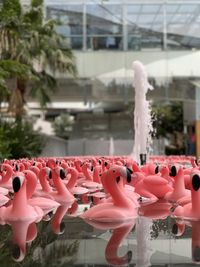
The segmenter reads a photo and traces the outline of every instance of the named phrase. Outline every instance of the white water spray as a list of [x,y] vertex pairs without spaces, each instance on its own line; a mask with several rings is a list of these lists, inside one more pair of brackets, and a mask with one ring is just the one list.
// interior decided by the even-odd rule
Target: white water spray
[[151,133],[153,130],[150,105],[149,101],[146,100],[146,96],[148,89],[153,90],[153,88],[149,83],[147,77],[147,73],[145,68],[143,64],[139,61],[134,61],[132,67],[133,65],[134,75],[134,80],[133,85],[135,89],[135,98],[134,121],[134,127],[135,133],[133,153],[133,158],[138,162],[140,162],[140,155],[147,155],[148,151],[148,149],[150,146],[152,141],[150,132]]
[[109,155],[112,156],[113,156],[115,152],[114,145],[114,140],[112,136],[111,136],[109,140]]

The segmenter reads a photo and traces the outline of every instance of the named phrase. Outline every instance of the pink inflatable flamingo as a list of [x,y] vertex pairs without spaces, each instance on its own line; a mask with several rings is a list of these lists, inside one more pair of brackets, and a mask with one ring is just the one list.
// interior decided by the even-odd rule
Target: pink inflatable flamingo
[[109,202],[101,203],[91,208],[80,216],[84,219],[91,219],[91,220],[107,222],[112,221],[120,221],[129,219],[137,217],[137,209],[133,203],[126,195],[125,189],[124,191],[122,187],[119,187],[118,183],[120,182],[121,176],[125,178],[130,182],[131,176],[130,172],[126,168],[122,166],[116,166],[112,167],[106,172],[107,178],[102,180],[103,185],[107,192],[111,195],[113,202]]
[[41,196],[49,198],[51,198],[50,195],[50,194],[53,190],[49,183],[49,179],[53,178],[52,177],[52,172],[50,168],[48,167],[44,167],[42,168],[41,168],[38,175],[38,179],[40,183],[41,187],[37,187],[34,193],[32,194],[35,196]]
[[171,205],[165,200],[161,199],[154,203],[149,204],[149,205],[139,207],[139,212],[138,212],[140,216],[142,216],[150,218],[154,220],[160,219],[164,219],[168,217],[170,214]]
[[29,182],[27,185],[27,194],[28,204],[32,205],[30,206],[35,206],[40,207],[43,211],[44,215],[45,215],[52,211],[54,212],[60,205],[59,203],[54,200],[43,197],[35,197],[31,198],[35,189],[37,185],[37,179],[36,175],[33,171],[29,170],[25,170],[27,171],[24,171],[25,177]]
[[7,222],[9,223],[13,221],[29,221],[34,220],[37,222],[41,220],[43,216],[43,212],[42,209],[36,206],[34,207],[29,204],[27,198],[27,185],[29,185],[29,181],[25,177],[24,173],[20,172],[16,172],[16,173],[12,180],[14,193],[13,199],[11,204],[7,207],[1,207],[0,210],[0,217],[3,223]]
[[117,228],[113,230],[112,235],[106,247],[105,253],[105,257],[109,265],[123,266],[124,265],[129,264],[132,258],[132,251],[130,250],[123,256],[118,256],[118,250],[120,246],[123,241],[128,235],[133,228],[135,224],[135,222],[131,221],[132,222],[127,222],[123,224]]
[[0,182],[0,186],[9,190],[12,191],[12,176],[14,172],[12,166],[8,165],[10,164],[3,163],[1,166],[1,173],[2,177]]
[[78,172],[74,167],[69,167],[65,169],[65,171],[66,175],[70,174],[71,177],[70,178],[67,184],[66,185],[67,188],[72,194],[77,195],[81,195],[89,192],[90,191],[86,188],[81,186],[77,186],[77,181],[79,173]]
[[107,230],[111,230],[112,228],[112,235],[106,247],[105,252],[105,257],[109,265],[115,266],[122,266],[126,265],[131,261],[132,257],[132,251],[129,250],[124,256],[118,256],[118,252],[121,244],[122,244],[123,240],[126,239],[131,230],[135,227],[135,219],[131,219],[133,220],[129,220],[121,222],[107,222],[105,223],[97,221],[86,220],[86,222],[92,226],[97,229]]
[[102,185],[98,183],[93,181],[93,175],[91,170],[90,172],[91,167],[92,169],[93,167],[90,162],[87,162],[85,161],[82,166],[82,171],[85,177],[85,180],[82,180],[81,184],[83,184],[81,185],[87,188],[102,188]]
[[63,168],[57,166],[56,168],[52,169],[52,177],[54,185],[55,185],[56,191],[54,191],[50,192],[50,196],[54,199],[59,203],[62,205],[65,205],[66,203],[70,203],[72,204],[75,200],[75,199],[72,193],[70,193],[68,189],[67,189],[65,185],[62,181],[66,176]]
[[64,217],[68,210],[72,205],[71,203],[66,203],[68,204],[62,205],[59,207],[58,208],[51,221],[52,230],[55,231],[53,232],[59,235],[64,233],[65,229],[65,224],[66,223],[62,222],[63,217]]
[[177,221],[176,224],[173,225],[172,232],[174,235],[179,236],[183,235],[186,225],[190,226],[192,229],[192,258],[193,262],[198,263],[200,263],[200,221],[190,221],[180,220],[182,221]]
[[174,188],[172,192],[168,192],[165,196],[164,198],[169,201],[172,202],[179,202],[180,204],[181,199],[182,199],[186,197],[190,199],[191,199],[191,192],[185,188],[184,176],[183,169],[181,168],[179,168],[178,172],[177,172],[175,177],[174,178]]
[[193,221],[191,222],[192,230],[192,260],[196,263],[200,263],[200,222],[198,221]]
[[200,220],[200,204],[199,206],[200,200],[200,172],[198,171],[194,171],[191,175],[191,203],[189,203],[183,206],[184,207],[179,206],[174,210],[173,215],[175,217],[182,218],[190,220]]
[[133,174],[135,178],[135,182],[131,183],[135,188],[135,192],[139,194],[142,197],[148,198],[150,203],[155,202],[159,199],[164,197],[166,193],[173,190],[173,188],[169,185],[167,180],[163,178],[159,175],[151,175],[145,176],[142,172],[138,172]]
[[11,224],[13,240],[13,243],[14,245],[12,249],[12,255],[13,259],[17,262],[21,262],[24,258],[26,253],[26,243],[33,241],[36,238],[37,234],[37,228],[35,222],[32,220],[28,221],[12,221]]

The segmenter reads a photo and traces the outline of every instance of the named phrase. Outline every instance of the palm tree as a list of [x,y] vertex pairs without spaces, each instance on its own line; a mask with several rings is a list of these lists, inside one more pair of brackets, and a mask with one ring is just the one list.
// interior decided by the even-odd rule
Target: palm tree
[[[29,94],[38,99],[43,108],[50,100],[50,93],[54,91],[56,86],[56,80],[54,77],[59,73],[66,73],[72,76],[76,75],[75,59],[70,48],[63,47],[63,39],[55,30],[56,21],[52,20],[44,21],[43,6],[43,0],[32,0],[30,8],[28,11],[24,12],[19,0],[3,0],[3,4],[0,13],[0,60],[9,60],[17,63],[19,68],[27,66],[26,69],[21,76],[11,72],[13,80],[10,98],[9,111],[13,112],[18,120],[22,117],[24,105],[25,105],[28,88],[30,88]],[[5,87],[4,78],[1,74],[1,68],[0,70],[0,90]]]

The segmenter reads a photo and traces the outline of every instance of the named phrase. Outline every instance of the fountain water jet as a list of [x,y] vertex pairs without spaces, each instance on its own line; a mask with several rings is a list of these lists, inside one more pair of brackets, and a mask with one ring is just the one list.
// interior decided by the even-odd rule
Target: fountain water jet
[[150,103],[146,100],[146,96],[148,89],[153,90],[153,87],[149,83],[147,77],[147,73],[145,68],[143,64],[139,61],[134,61],[132,65],[134,72],[134,80],[133,85],[135,89],[135,98],[134,121],[134,131],[135,129],[134,146],[132,156],[137,162],[141,162],[141,166],[145,163],[148,149],[151,143],[151,132],[153,131],[151,114]]

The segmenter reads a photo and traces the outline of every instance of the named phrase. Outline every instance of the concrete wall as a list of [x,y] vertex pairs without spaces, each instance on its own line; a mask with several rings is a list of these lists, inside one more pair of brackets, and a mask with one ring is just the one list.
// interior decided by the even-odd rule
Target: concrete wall
[[[88,155],[109,155],[111,150],[111,142],[108,140],[98,140],[78,139],[66,141],[62,139],[56,137],[50,136],[46,136],[46,144],[40,156],[46,157],[50,157],[55,156],[60,157],[65,156]],[[133,140],[113,140],[113,146],[112,153],[115,155],[131,155],[133,148]],[[157,154],[164,155],[164,144],[163,140],[154,140],[151,153],[152,154],[159,155]]]
[[66,140],[52,136],[45,136],[46,143],[40,156],[43,157],[51,157],[55,156],[59,157],[66,156],[68,152],[67,151],[68,144]]

